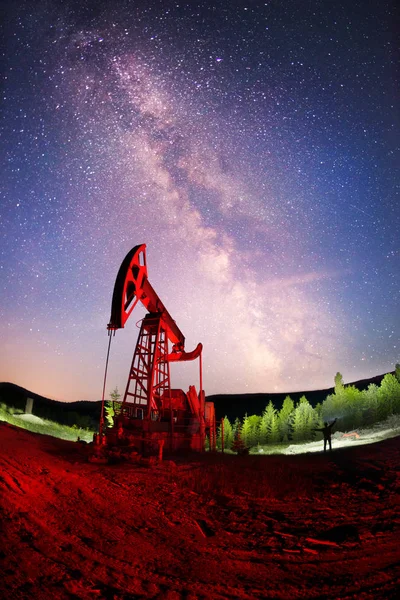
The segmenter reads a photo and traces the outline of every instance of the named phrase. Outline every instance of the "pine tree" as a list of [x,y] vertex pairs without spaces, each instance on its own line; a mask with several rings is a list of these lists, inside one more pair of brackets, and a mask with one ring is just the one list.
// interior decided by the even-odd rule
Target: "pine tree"
[[335,376],[334,383],[335,381],[335,392],[336,394],[340,393],[343,389],[344,388],[343,377],[341,373],[339,372],[337,372]]
[[284,398],[283,404],[278,416],[278,425],[280,437],[281,441],[288,441],[291,434],[291,422],[294,410],[294,403],[289,395]]
[[337,398],[335,394],[331,394],[326,397],[327,398],[323,401],[321,411],[321,415],[323,422],[328,422],[334,419],[339,414],[343,414],[340,412],[338,412],[337,403]]
[[251,446],[252,431],[250,419],[246,412],[241,429],[241,439],[242,439],[245,446],[245,447],[250,448]]
[[306,429],[305,431],[306,439],[311,440],[313,437],[313,429],[315,426],[315,424],[318,420],[318,416],[315,411],[315,410],[307,400],[306,417]]
[[280,441],[279,420],[278,416],[275,411],[275,413],[271,420],[270,430],[269,435],[269,442],[272,444],[276,444]]
[[241,429],[240,424],[239,424],[236,429],[235,434],[232,445],[232,451],[236,452],[238,454],[244,454],[247,450],[244,442],[241,435]]
[[271,400],[266,409],[266,418],[268,423],[267,442],[270,443],[276,443],[276,439],[277,435],[276,436],[277,424],[277,412]]
[[328,395],[322,405],[322,413],[323,421],[328,422],[340,416],[342,418],[346,413],[346,399],[345,388],[343,382],[342,374],[338,372],[335,377],[335,389],[333,394]]
[[312,438],[312,430],[314,422],[314,410],[309,403],[306,397],[302,396],[294,412],[293,427],[293,440],[297,442],[304,441]]
[[261,421],[262,417],[258,415],[251,415],[248,419],[249,424],[250,428],[250,432],[247,445],[250,447],[258,446],[257,445],[259,442],[259,428]]
[[363,396],[361,391],[357,389],[353,384],[344,388],[343,394],[345,398],[345,402],[344,413],[341,422],[341,427],[345,430],[353,429],[361,426],[362,424]]
[[323,438],[322,432],[315,431],[315,429],[319,429],[323,428],[324,424],[322,417],[322,405],[318,402],[314,409],[313,414],[313,424],[311,430],[311,439],[315,439],[315,438],[319,440]]
[[113,391],[110,394],[111,401],[105,401],[105,409],[107,425],[109,427],[113,427],[114,423],[114,419],[113,418],[115,414],[115,407],[114,403],[120,402],[121,395],[118,390],[118,387],[115,387]]
[[276,418],[276,411],[273,404],[271,400],[270,400],[262,415],[259,427],[259,444],[265,444],[270,443],[271,439],[271,428],[273,419]]
[[220,423],[217,429],[216,442],[216,446],[217,450],[222,450],[222,439],[223,425],[224,424]]
[[321,419],[322,411],[322,407],[321,403],[317,403],[315,407],[314,408],[314,415],[316,420]]
[[382,420],[392,414],[400,412],[400,384],[394,375],[388,373],[383,378],[378,392],[379,406],[379,412]]
[[293,429],[292,436],[294,442],[299,442],[303,440],[303,427],[304,429],[303,412],[301,406],[298,405],[295,410],[294,413],[292,424]]
[[375,384],[370,384],[367,389],[362,392],[363,418],[363,423],[368,426],[378,422],[379,418],[379,411],[378,386]]
[[268,418],[266,415],[266,411],[264,410],[259,426],[258,435],[258,443],[261,445],[266,445],[268,442],[268,429],[269,427]]
[[241,423],[239,418],[237,416],[236,418],[233,425],[233,438],[234,440],[237,433],[237,431],[241,429]]
[[223,421],[224,425],[223,424],[224,432],[224,448],[227,449],[231,449],[233,440],[233,429],[231,424],[227,416],[225,416]]

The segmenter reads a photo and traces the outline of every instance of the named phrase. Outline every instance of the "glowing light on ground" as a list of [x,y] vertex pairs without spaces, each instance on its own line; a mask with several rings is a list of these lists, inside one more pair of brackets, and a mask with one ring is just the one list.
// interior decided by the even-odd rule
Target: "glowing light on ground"
[[[356,431],[359,437],[348,437],[344,432],[336,431],[332,436],[332,452],[336,449],[346,447],[352,447],[374,443],[398,436],[400,436],[400,416],[396,415],[388,418],[385,422],[377,424],[372,429],[361,429]],[[291,445],[281,452],[284,454],[297,454],[323,452],[323,441],[315,441],[307,443]]]

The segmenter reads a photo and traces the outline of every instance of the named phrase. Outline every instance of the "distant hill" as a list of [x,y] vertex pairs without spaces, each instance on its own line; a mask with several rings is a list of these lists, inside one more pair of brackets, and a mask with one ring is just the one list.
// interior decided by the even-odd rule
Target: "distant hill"
[[97,428],[100,419],[101,405],[101,401],[93,401],[62,402],[49,399],[28,390],[13,383],[4,382],[0,384],[0,402],[18,409],[25,411],[27,398],[33,399],[33,406],[32,413],[39,417],[55,421],[62,424],[69,425],[77,424],[83,427]]
[[[34,402],[32,413],[42,418],[46,418],[67,425],[79,424],[84,427],[90,427],[97,428],[100,419],[101,401],[94,401],[60,402],[43,397],[13,383],[3,382],[0,386],[0,402],[18,409],[25,410],[27,398],[32,398]],[[221,419],[226,415],[231,421],[238,417],[242,419],[244,415],[261,414],[271,399],[278,411],[281,407],[284,399],[288,394],[296,403],[304,394],[312,406],[322,402],[330,394],[334,391],[334,387],[322,390],[273,394],[264,393],[250,394],[220,394],[207,396],[205,400],[214,402],[217,419]],[[385,374],[358,381],[348,385],[354,385],[361,390],[367,389],[371,382],[379,386]]]

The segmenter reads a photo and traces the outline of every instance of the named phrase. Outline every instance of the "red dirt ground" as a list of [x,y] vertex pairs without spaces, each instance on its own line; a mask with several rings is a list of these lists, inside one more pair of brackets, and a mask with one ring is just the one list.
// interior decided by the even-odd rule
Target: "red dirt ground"
[[362,447],[335,450],[330,454],[265,457],[207,455],[176,460],[149,467],[136,464],[100,465],[87,462],[87,446],[34,434],[0,423],[0,507],[2,524],[0,554],[1,569],[0,592],[3,598],[53,600],[71,598],[201,600],[274,598],[279,599],[370,599],[399,597],[400,583],[399,437]]

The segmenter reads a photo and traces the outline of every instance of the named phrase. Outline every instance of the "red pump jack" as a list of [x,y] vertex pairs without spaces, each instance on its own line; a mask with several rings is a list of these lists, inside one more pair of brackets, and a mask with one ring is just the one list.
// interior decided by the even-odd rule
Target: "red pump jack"
[[[113,402],[114,414],[112,428],[105,428],[104,409],[105,374],[99,433],[95,435],[93,460],[115,455],[119,456],[162,457],[163,451],[170,453],[204,450],[207,436],[211,451],[216,449],[216,428],[214,404],[206,401],[202,385],[202,346],[200,342],[192,352],[185,352],[185,338],[149,282],[146,263],[146,244],[141,244],[133,248],[124,259],[118,272],[113,293],[110,322],[107,327],[110,336],[109,345],[110,351],[111,336],[115,335],[116,330],[123,328],[138,302],[142,303],[149,312],[142,321],[122,402]],[[199,358],[200,390],[198,395],[195,386],[190,386],[188,392],[178,389],[171,389],[169,363],[189,361]]]

